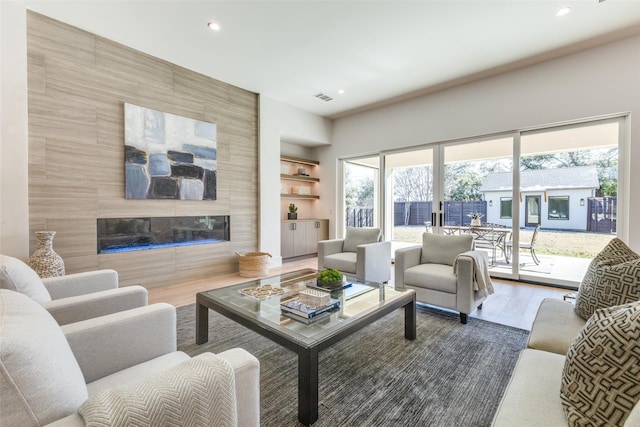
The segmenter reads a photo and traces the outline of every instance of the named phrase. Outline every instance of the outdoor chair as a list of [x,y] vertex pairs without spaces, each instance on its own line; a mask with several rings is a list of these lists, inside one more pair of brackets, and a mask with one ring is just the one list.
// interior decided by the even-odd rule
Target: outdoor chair
[[77,322],[91,318],[147,305],[148,301],[148,292],[143,286],[128,286],[119,288],[117,271],[106,269],[41,279],[35,271],[19,259],[4,255],[0,255],[0,289],[6,289],[18,292],[26,295],[46,308],[60,325]]
[[[529,250],[532,258],[535,264],[538,265],[541,263],[535,251],[535,246],[538,235],[541,225],[539,224],[535,227],[530,243],[519,243],[519,249]],[[510,240],[504,243],[505,247],[505,257],[507,264],[510,262],[512,251],[513,242]]]
[[510,235],[510,228],[500,224],[488,223],[482,223],[481,226],[475,227],[470,227],[468,233],[474,236],[474,249],[489,249],[491,252],[491,264],[495,266],[497,258],[497,250],[499,249],[506,261],[507,258],[505,245],[505,241],[508,234]]
[[0,426],[36,426],[133,425],[144,427],[167,425],[196,420],[207,421],[205,425],[228,426],[259,426],[259,361],[240,347],[216,354],[204,353],[192,358],[176,349],[176,308],[163,302],[63,326],[59,326],[49,313],[40,305],[26,296],[10,290],[0,289],[0,380]]
[[357,279],[381,283],[387,283],[391,278],[391,241],[384,241],[380,228],[363,228],[347,227],[344,239],[337,239],[318,241],[318,270],[329,269],[334,269],[346,274],[355,275]]

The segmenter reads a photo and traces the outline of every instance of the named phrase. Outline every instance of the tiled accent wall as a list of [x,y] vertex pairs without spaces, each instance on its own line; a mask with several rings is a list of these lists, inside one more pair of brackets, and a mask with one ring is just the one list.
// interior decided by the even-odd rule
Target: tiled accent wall
[[[236,252],[256,251],[258,247],[258,104],[257,95],[153,57],[111,41],[29,11],[27,20],[28,42],[29,134],[29,195],[31,252],[35,251],[36,241],[33,232],[41,230],[55,230],[54,250],[63,257],[68,273],[104,268],[117,269],[122,284],[141,284],[147,288],[238,271]],[[216,123],[218,155],[217,201],[156,200],[125,200],[124,165],[124,103],[130,103],[194,119]],[[231,219],[231,241],[207,245],[176,247],[117,254],[97,254],[96,218],[191,216],[195,215],[229,215]]]

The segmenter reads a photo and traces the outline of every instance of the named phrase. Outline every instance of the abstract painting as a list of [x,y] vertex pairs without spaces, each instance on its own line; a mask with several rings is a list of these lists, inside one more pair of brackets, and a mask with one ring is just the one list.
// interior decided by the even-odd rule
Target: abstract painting
[[179,116],[125,103],[125,183],[127,199],[171,199],[194,200],[216,200],[217,168],[217,129],[216,124]]

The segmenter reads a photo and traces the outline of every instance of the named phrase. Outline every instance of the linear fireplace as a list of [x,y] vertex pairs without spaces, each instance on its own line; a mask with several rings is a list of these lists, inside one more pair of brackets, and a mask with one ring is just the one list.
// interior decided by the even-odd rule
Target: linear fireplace
[[230,240],[230,216],[186,216],[182,217],[148,217],[126,218],[97,218],[97,253],[102,254],[178,246],[215,243]]

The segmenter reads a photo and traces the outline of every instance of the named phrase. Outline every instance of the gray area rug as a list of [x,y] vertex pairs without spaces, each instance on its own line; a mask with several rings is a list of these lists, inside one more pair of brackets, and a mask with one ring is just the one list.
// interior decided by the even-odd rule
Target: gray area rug
[[[472,318],[463,326],[456,314],[419,306],[417,314],[417,340],[411,341],[404,339],[404,317],[402,311],[397,311],[366,327],[320,353],[319,386],[319,419],[313,426],[484,426],[489,426],[508,382],[519,353],[526,345],[527,331]],[[216,353],[236,347],[244,348],[259,359],[261,366],[261,426],[299,426],[297,419],[297,358],[294,353],[214,312],[209,309],[209,342],[203,345],[195,345],[195,305],[177,308],[178,326],[178,348],[192,356],[208,351]]]

